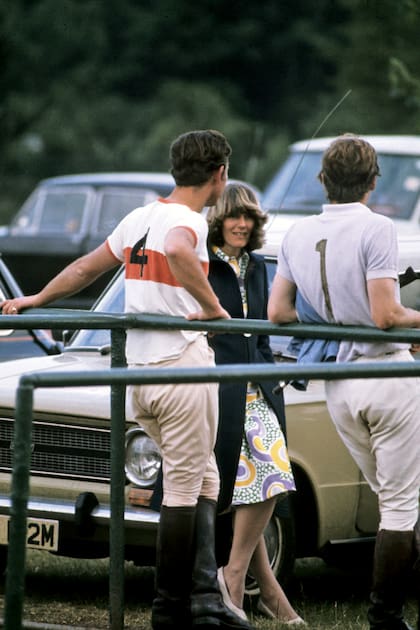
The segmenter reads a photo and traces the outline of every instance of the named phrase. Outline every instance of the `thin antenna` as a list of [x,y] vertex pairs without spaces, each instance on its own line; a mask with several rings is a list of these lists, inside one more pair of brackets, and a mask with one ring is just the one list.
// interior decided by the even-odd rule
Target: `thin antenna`
[[325,124],[328,120],[340,106],[343,102],[350,94],[353,90],[349,89],[327,114],[322,121],[311,137],[306,146],[297,165],[292,177],[278,207],[278,210],[281,210],[284,201],[288,193],[297,173],[306,154],[309,148],[311,142],[317,135],[321,129]]

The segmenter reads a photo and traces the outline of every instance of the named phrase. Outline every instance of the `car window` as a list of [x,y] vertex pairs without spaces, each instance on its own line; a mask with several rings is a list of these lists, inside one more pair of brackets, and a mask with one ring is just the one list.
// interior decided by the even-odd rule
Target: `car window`
[[58,188],[40,189],[28,199],[11,223],[11,231],[12,235],[54,232],[71,234],[78,233],[81,229],[89,194],[89,190],[75,190]]
[[317,152],[309,153],[292,153],[264,191],[262,199],[262,206],[268,210],[279,210],[286,213],[288,212],[308,214],[320,211],[321,206],[326,200],[321,184],[317,178],[320,169],[322,153]]
[[407,156],[379,155],[378,159],[381,175],[377,180],[376,188],[369,197],[369,207],[373,210],[377,212],[394,218],[408,220],[411,216],[419,196],[420,188],[420,156]]
[[11,234],[19,234],[21,231],[29,233],[35,231],[35,212],[39,195],[39,191],[34,191],[25,202],[20,210],[11,221],[10,228]]
[[104,236],[104,237],[111,233],[118,223],[130,212],[137,207],[146,205],[158,197],[158,193],[154,190],[142,188],[134,188],[131,190],[105,190],[100,194],[99,209],[96,225],[92,230]]
[[87,198],[86,194],[79,192],[68,192],[63,195],[50,191],[45,196],[43,206],[40,211],[39,230],[43,232],[78,233],[80,229],[82,222],[83,213]]
[[[278,211],[282,213],[312,214],[320,212],[322,204],[327,202],[324,191],[317,177],[321,169],[322,153],[313,151],[307,153],[299,152],[291,154],[264,192],[262,200],[263,207],[269,211]],[[378,154],[378,159],[381,175],[377,180],[377,184],[369,199],[369,207],[376,212],[398,219],[409,220],[412,214],[420,194],[420,156]]]

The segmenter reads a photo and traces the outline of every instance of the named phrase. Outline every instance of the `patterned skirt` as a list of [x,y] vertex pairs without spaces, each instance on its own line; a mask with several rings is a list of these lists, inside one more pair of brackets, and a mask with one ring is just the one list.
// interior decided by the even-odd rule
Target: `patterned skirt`
[[282,493],[296,490],[294,479],[283,433],[275,414],[264,398],[260,389],[248,385],[244,431],[242,442],[240,458],[233,496],[233,505],[248,504],[261,502]]

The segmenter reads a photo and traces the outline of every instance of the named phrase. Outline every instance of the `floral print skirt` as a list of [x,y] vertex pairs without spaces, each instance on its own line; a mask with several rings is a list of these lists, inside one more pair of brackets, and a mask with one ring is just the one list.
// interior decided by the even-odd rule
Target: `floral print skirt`
[[244,431],[238,468],[233,497],[233,505],[257,503],[266,500],[279,494],[296,490],[294,479],[286,446],[285,439],[276,415],[264,398],[260,389],[248,386]]

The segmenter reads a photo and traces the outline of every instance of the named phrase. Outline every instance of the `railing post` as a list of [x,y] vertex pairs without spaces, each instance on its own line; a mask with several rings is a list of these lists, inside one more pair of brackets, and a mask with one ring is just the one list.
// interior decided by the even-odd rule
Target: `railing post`
[[5,610],[5,630],[21,630],[22,626],[25,573],[27,522],[27,505],[29,493],[29,480],[32,436],[33,396],[33,387],[28,385],[19,385],[16,397],[16,408],[14,432],[13,465],[11,496],[11,514],[6,583]]
[[[111,384],[111,510],[110,533],[110,577],[109,584],[110,630],[124,630],[124,591],[125,573],[124,569],[125,551],[124,522],[125,500],[125,397],[126,385]],[[125,348],[126,334],[125,329],[111,329],[111,368],[126,367]]]

